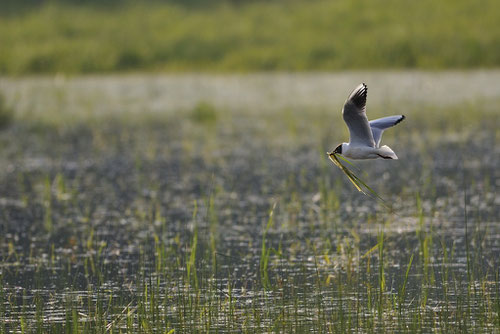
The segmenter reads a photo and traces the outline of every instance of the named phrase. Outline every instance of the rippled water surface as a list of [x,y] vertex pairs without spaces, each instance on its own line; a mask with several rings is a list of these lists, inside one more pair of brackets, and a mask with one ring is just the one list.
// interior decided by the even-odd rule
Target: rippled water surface
[[[29,331],[78,332],[130,331],[191,333],[196,332],[334,332],[475,331],[498,332],[500,328],[500,193],[500,76],[497,72],[441,73],[399,73],[291,74],[235,76],[116,77],[0,79],[0,86],[8,106],[16,111],[14,121],[0,132],[0,333]],[[401,160],[356,162],[355,172],[385,199],[385,205],[358,192],[324,154],[349,137],[340,112],[345,97],[360,80],[369,86],[368,117],[405,113],[408,119],[384,134],[383,143],[392,147]]]

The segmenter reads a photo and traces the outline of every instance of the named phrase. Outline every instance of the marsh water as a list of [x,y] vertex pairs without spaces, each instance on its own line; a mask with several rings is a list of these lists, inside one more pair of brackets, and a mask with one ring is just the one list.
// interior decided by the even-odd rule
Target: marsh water
[[[0,80],[7,105],[15,110],[14,120],[0,132],[0,318],[2,332],[43,331],[65,331],[220,332],[303,332],[500,331],[500,308],[500,167],[500,76],[499,72],[435,73],[373,73],[225,76],[146,76],[9,79]],[[382,142],[392,147],[399,157],[397,161],[361,161],[350,167],[386,201],[361,195],[324,154],[349,137],[340,109],[350,90],[362,80],[369,84],[368,117],[375,118],[392,114],[405,114],[408,119],[384,134]]]

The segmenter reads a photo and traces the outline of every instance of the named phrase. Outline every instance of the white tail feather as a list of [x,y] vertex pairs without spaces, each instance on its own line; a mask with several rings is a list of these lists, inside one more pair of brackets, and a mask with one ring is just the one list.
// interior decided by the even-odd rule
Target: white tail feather
[[386,159],[392,159],[397,160],[398,158],[394,151],[389,147],[386,145],[382,145],[378,150],[380,157]]

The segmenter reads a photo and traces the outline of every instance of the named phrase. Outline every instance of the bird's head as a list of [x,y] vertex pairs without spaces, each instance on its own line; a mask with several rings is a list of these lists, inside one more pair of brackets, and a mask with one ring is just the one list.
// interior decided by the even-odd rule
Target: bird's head
[[343,144],[339,144],[333,151],[326,153],[330,156],[338,154],[342,154],[342,148]]
[[337,154],[342,154],[342,144],[339,144],[332,153]]

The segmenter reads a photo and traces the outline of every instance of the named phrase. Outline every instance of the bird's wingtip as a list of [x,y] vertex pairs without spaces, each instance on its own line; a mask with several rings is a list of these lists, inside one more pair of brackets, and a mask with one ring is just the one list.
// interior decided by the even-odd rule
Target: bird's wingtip
[[365,83],[361,83],[353,90],[348,99],[349,102],[349,100],[353,102],[358,108],[362,108],[366,105],[367,93],[367,87]]
[[394,125],[398,124],[403,121],[406,117],[405,115],[401,115],[401,116],[394,124]]

